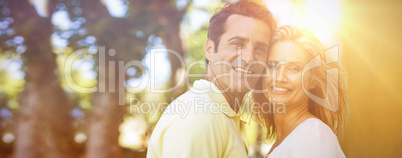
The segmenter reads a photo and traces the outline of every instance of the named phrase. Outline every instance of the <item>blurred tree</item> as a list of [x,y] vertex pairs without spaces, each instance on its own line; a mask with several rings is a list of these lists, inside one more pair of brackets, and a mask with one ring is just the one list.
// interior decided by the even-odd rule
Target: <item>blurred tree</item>
[[191,5],[192,1],[184,1],[185,5],[177,7],[175,0],[171,1],[161,0],[155,0],[152,5],[150,9],[154,11],[156,15],[156,19],[159,23],[159,25],[162,25],[164,29],[159,31],[157,35],[161,37],[163,41],[167,48],[176,52],[178,54],[169,53],[169,57],[171,68],[171,74],[170,87],[178,87],[174,88],[170,95],[173,98],[175,98],[182,94],[186,89],[186,85],[184,81],[180,81],[180,75],[184,74],[184,68],[181,61],[183,61],[184,51],[182,44],[182,40],[180,36],[180,25],[183,18],[187,11],[187,8]]
[[[127,14],[122,17],[113,17],[109,12],[104,0],[67,0],[51,1],[46,5],[48,9],[41,12],[53,16],[55,12],[63,9],[67,11],[73,27],[66,30],[59,30],[53,27],[51,17],[40,17],[30,1],[25,0],[7,1],[14,23],[15,31],[22,38],[27,48],[23,54],[26,71],[26,84],[20,100],[21,108],[19,118],[19,124],[17,125],[16,157],[64,157],[75,156],[74,151],[67,155],[66,151],[71,151],[71,140],[72,134],[70,110],[66,97],[59,85],[55,71],[57,65],[54,60],[56,56],[52,51],[50,40],[55,33],[68,40],[68,49],[77,50],[86,47],[89,55],[95,59],[98,73],[97,92],[93,93],[91,111],[87,124],[88,138],[86,145],[87,157],[122,157],[122,151],[118,143],[119,129],[126,107],[119,106],[119,99],[124,98],[126,92],[121,85],[127,78],[125,70],[122,66],[132,60],[141,61],[146,53],[146,47],[150,45],[150,37],[160,37],[167,49],[174,50],[177,54],[169,53],[171,72],[170,87],[179,86],[169,94],[173,99],[183,93],[186,89],[184,82],[179,85],[177,73],[183,73],[180,61],[184,54],[180,32],[181,21],[187,12],[187,8],[192,4],[192,0],[155,0],[151,1],[143,0],[121,0],[128,8]],[[191,56],[196,60],[203,59],[202,53],[203,45],[198,44]],[[195,36],[206,36],[206,26],[192,38],[197,42],[205,43],[205,38],[200,38]],[[137,72],[132,77],[139,77],[144,74],[136,67]],[[202,66],[193,70],[194,72],[205,71]],[[95,48],[98,53],[90,51]],[[39,145],[35,142],[46,142]],[[47,129],[41,133],[40,129]]]
[[[122,152],[118,143],[119,127],[123,119],[123,115],[126,107],[119,106],[119,99],[123,98],[125,103],[125,90],[122,82],[126,80],[124,64],[132,60],[141,61],[146,53],[145,49],[149,44],[149,36],[160,36],[163,40],[167,48],[178,52],[181,58],[183,52],[180,35],[180,24],[182,17],[185,12],[185,7],[180,10],[175,6],[176,1],[149,1],[145,0],[135,1],[123,1],[128,8],[126,16],[118,18],[111,16],[103,0],[87,0],[83,1],[71,0],[66,2],[67,4],[74,4],[68,10],[70,17],[79,16],[85,17],[85,22],[82,26],[86,31],[86,35],[96,38],[96,44],[98,47],[98,56],[97,60],[98,70],[98,91],[94,93],[92,103],[92,108],[88,125],[87,157],[91,158],[108,157],[122,157]],[[175,86],[176,76],[175,74],[181,66],[178,57],[169,55],[172,70],[171,81],[171,86]],[[76,35],[68,39],[71,47],[76,50],[83,47],[75,44],[84,38]],[[137,66],[137,73],[132,77],[138,77],[143,74]],[[77,6],[83,11],[77,14]],[[180,92],[171,94],[176,97]],[[99,53],[104,51],[104,54]]]
[[[0,157],[6,157],[11,154],[9,153],[12,151],[8,150],[11,148],[9,143],[8,140],[10,138],[5,137],[7,122],[10,118],[11,116],[10,112],[7,107],[8,98],[6,95],[6,94],[0,92],[0,138],[2,138],[0,142]],[[5,72],[0,70],[0,74],[2,74]],[[1,88],[0,86],[0,90],[1,92]],[[1,83],[1,78],[0,81]],[[5,142],[6,141],[8,142]]]
[[[15,153],[16,158],[21,157],[25,158],[30,157],[57,157],[64,158],[77,156],[71,147],[73,134],[72,121],[70,114],[70,108],[65,94],[59,83],[56,71],[57,66],[55,60],[56,55],[52,51],[50,40],[53,28],[50,17],[41,17],[30,1],[26,0],[9,0],[2,3],[8,3],[8,7],[10,11],[10,16],[13,20],[12,26],[15,30],[15,33],[21,36],[26,46],[26,50],[21,52],[24,59],[25,75],[26,82],[20,98],[20,109],[18,116],[16,130]],[[54,7],[54,1],[50,1],[43,13],[51,13]]]

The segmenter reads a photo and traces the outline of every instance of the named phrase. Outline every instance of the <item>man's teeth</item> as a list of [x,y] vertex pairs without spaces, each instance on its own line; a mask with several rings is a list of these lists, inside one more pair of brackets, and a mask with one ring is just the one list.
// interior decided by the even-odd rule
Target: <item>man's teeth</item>
[[274,87],[273,88],[275,91],[284,92],[290,91],[288,89],[276,87]]
[[237,68],[233,68],[237,71],[239,71],[245,73],[251,74],[252,72],[239,67],[235,67]]

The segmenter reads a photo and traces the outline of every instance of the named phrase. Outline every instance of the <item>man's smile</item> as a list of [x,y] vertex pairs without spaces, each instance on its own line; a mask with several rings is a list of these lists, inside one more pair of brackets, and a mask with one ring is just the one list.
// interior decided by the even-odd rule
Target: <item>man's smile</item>
[[236,71],[242,73],[248,74],[252,74],[254,72],[250,70],[248,70],[245,68],[238,66],[234,66],[236,67],[231,67]]

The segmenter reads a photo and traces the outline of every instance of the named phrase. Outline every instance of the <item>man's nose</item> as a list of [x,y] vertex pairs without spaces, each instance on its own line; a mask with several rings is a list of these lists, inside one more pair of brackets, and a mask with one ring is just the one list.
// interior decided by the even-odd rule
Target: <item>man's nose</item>
[[247,47],[247,49],[243,49],[241,53],[242,59],[244,61],[248,64],[249,64],[255,60],[254,53],[254,48],[252,47]]

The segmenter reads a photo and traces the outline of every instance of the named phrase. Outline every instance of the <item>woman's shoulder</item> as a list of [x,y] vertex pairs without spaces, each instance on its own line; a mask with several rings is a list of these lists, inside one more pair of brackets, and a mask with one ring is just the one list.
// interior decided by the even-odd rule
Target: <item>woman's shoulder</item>
[[309,118],[303,122],[293,130],[291,134],[269,155],[269,158],[295,157],[321,158],[323,157],[330,158],[344,158],[345,156],[342,151],[339,144],[336,136],[328,126],[320,120],[315,118]]
[[[304,143],[307,143],[303,141],[310,140],[318,140],[313,142],[315,143],[323,143],[325,144],[333,141],[337,143],[338,145],[338,141],[336,136],[329,126],[324,123],[319,119],[315,118],[309,118],[302,123],[299,128],[297,128],[295,132],[295,136],[292,137],[296,139],[296,140],[300,140]],[[317,145],[321,145],[323,144],[319,144]]]
[[301,131],[305,131],[301,133],[307,134],[311,133],[309,132],[318,133],[332,135],[336,137],[335,135],[329,126],[320,120],[321,119],[315,118],[309,118],[303,122],[301,127],[300,128]]
[[336,136],[330,128],[329,126],[328,126],[320,120],[316,118],[311,118],[306,120],[296,129],[295,133],[292,137],[291,145],[294,147],[295,153],[302,153],[306,155],[313,157],[318,157],[322,156],[329,157],[344,157],[343,153],[341,149]]

